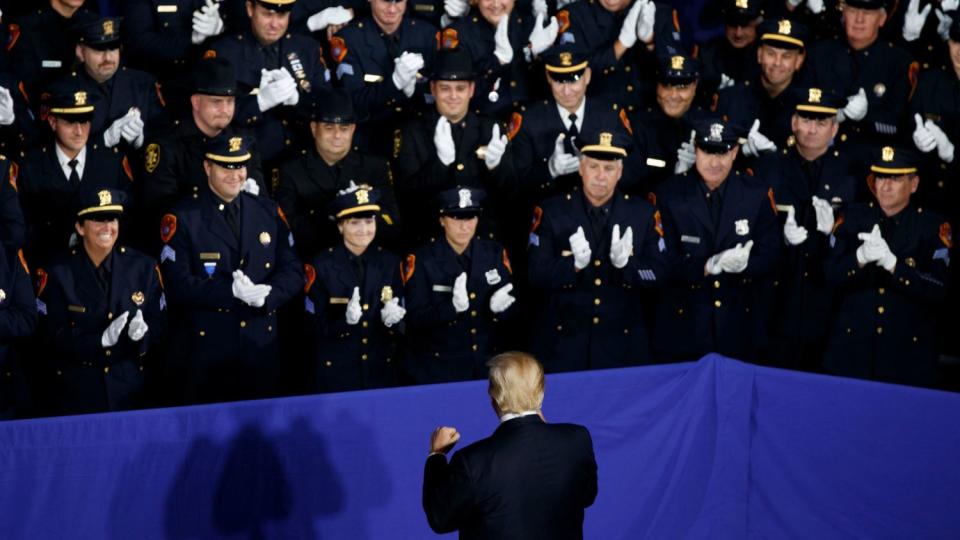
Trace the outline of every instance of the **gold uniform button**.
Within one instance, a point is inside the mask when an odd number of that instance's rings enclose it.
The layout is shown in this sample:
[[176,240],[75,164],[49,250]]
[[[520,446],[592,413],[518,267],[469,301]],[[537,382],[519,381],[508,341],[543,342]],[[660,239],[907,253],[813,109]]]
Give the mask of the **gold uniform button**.
[[268,332],[272,332],[272,325],[267,327]]
[[265,268],[267,269],[271,268],[271,263],[267,262],[266,264],[265,262]]
[[199,331],[199,336],[203,337],[204,335],[205,337],[205,331],[201,331],[203,330]]
[[882,306],[879,306],[877,310],[878,313],[880,314],[884,314],[885,310],[886,309]]
[[476,352],[478,349],[478,345],[475,344],[471,346],[472,351]]
[[918,342],[918,339],[915,335],[912,339],[913,342],[916,343]]
[[879,294],[881,295],[885,294],[885,289],[883,288],[879,288],[878,291]]
[[240,323],[240,327],[243,328],[245,328],[247,323],[245,321],[241,321]]
[[477,311],[472,309],[470,313],[471,317],[476,317],[477,315]]
[[601,299],[599,298],[595,298],[594,303],[594,305],[598,305],[597,306],[601,304]]
[[715,289],[719,289],[720,287],[720,282],[717,280],[715,280],[714,283],[714,287]]
[[362,309],[365,311],[369,310],[369,304],[365,303],[362,305]]
[[368,359],[368,355],[365,353],[361,355],[361,359],[362,361],[366,361]]
[[365,328],[367,328],[369,325],[367,321],[363,321],[362,323],[362,327]]
[[601,265],[601,261],[598,259],[594,261],[594,265],[595,267],[599,267]]
[[459,163],[455,166],[458,171],[462,171],[465,169],[465,165],[463,163]]
[[883,328],[882,326],[878,326],[876,331],[878,335],[883,334]]
[[680,309],[677,310],[677,314],[679,315],[683,315],[684,311],[681,307]]
[[715,307],[720,308],[722,305],[721,301],[716,299],[714,303]]
[[476,335],[477,332],[475,328],[471,328],[470,331],[471,335]]
[[599,286],[603,283],[602,282],[600,278],[596,278],[594,281],[595,286]]
[[559,331],[557,332],[562,331],[562,325],[557,325],[556,330]]
[[598,317],[593,317],[592,321],[594,325],[599,324],[600,320],[600,318]]
[[362,338],[361,343],[364,345],[368,344],[368,338]]
[[104,373],[107,374],[109,373],[110,368],[108,367],[104,367]]
[[326,361],[325,364],[326,367],[330,367],[332,366],[332,362],[330,361]]
[[476,294],[472,292],[470,294],[469,292],[469,297],[471,300],[476,298]]

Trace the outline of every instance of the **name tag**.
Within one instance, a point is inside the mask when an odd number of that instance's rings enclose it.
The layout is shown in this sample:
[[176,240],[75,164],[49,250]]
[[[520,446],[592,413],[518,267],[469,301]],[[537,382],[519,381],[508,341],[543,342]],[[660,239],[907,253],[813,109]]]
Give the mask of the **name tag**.
[[380,75],[372,74],[364,74],[364,82],[371,83],[378,83],[383,81],[384,77]]
[[789,212],[789,211],[794,209],[794,205],[788,205],[778,204],[777,203],[776,208],[778,212]]
[[434,10],[434,6],[430,4],[415,4],[414,6],[414,10],[420,12],[433,12]]
[[438,285],[433,285],[431,289],[435,292],[452,292],[452,286]]
[[349,298],[343,297],[331,297],[328,302],[332,305],[345,305],[349,303]]
[[43,60],[41,63],[42,68],[58,68],[62,67],[62,62],[58,60]]
[[220,260],[220,252],[201,252],[198,257],[202,260]]
[[681,237],[681,241],[682,243],[686,243],[699,244],[701,240],[700,237],[686,235],[682,235]]
[[649,166],[653,167],[662,168],[666,166],[666,161],[654,158],[647,158],[646,163]]
[[78,313],[85,313],[85,307],[81,306],[72,305],[68,305],[68,310],[69,312]]
[[178,10],[178,5],[157,5],[157,13],[176,13]]

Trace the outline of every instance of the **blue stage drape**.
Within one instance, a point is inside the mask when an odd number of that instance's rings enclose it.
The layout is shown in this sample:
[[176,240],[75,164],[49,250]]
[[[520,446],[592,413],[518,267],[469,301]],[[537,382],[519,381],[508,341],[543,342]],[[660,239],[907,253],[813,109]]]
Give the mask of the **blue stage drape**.
[[[960,395],[761,368],[711,355],[696,363],[548,376],[546,419],[587,425],[593,435],[599,468],[600,494],[585,518],[586,538],[610,539],[753,538],[956,538],[960,527],[957,495],[960,491]],[[441,424],[459,427],[465,444],[489,434],[496,426],[484,381],[194,407],[0,423],[0,537],[7,539],[293,538],[410,539],[432,538],[420,506],[421,475],[431,429]]]

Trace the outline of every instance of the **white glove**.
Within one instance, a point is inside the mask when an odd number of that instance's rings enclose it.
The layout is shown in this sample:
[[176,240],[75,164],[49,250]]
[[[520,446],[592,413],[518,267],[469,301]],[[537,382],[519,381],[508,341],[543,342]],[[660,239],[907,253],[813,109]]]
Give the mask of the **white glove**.
[[118,145],[123,135],[123,128],[130,119],[130,111],[127,114],[115,120],[104,132],[104,145],[111,148]]
[[579,168],[579,158],[572,154],[567,153],[563,144],[566,134],[560,133],[556,139],[554,151],[548,161],[548,172],[552,178],[575,173]]
[[925,123],[925,127],[930,133],[936,141],[936,145],[940,159],[947,163],[951,163],[954,157],[954,146],[948,137],[938,125],[931,120],[928,119]]
[[574,265],[577,270],[583,270],[589,263],[592,253],[588,240],[587,240],[582,226],[580,226],[574,234],[569,237],[570,246],[574,259]]
[[875,262],[880,266],[891,272],[894,270],[897,260],[882,235],[878,225],[876,223],[870,233],[858,233],[858,238],[863,242],[856,252],[856,258],[861,265],[865,265],[870,263]]
[[143,313],[141,309],[137,309],[134,318],[130,321],[128,329],[128,337],[133,341],[140,341],[147,332],[149,328],[144,319]]
[[253,307],[263,307],[266,298],[270,293],[273,287],[263,284],[254,284],[241,270],[237,270],[232,273],[233,280],[232,289],[232,293],[234,297]]
[[756,118],[748,134],[747,140],[744,146],[744,155],[751,157],[757,157],[762,153],[776,151],[777,147],[769,138],[759,132],[760,120]]
[[807,5],[810,11],[814,14],[818,14],[822,13],[825,9],[825,4],[824,0],[807,0]]
[[728,249],[716,254],[712,256],[706,261],[705,268],[710,275],[720,275],[723,271],[723,267],[721,263],[725,257],[729,256],[731,250]]
[[332,25],[337,26],[342,25],[352,20],[353,16],[351,11],[341,6],[335,6],[324,9],[309,17],[306,22],[308,29],[312,32],[322,30]]
[[260,187],[258,183],[252,178],[247,178],[242,185],[241,188],[242,191],[254,196],[258,196],[260,193]]
[[787,3],[790,8],[795,8],[800,5],[803,1],[804,0],[787,0]]
[[495,123],[492,129],[492,136],[486,147],[484,155],[484,162],[488,170],[492,170],[499,166],[506,149],[508,141],[507,135],[501,135],[499,125]]
[[111,322],[102,334],[101,341],[102,348],[108,348],[116,345],[129,317],[129,311],[126,311]]
[[347,187],[338,191],[338,196],[346,195],[354,192],[358,190],[360,186],[358,186],[355,181],[351,179]]
[[345,319],[347,324],[352,325],[356,325],[362,317],[362,308],[360,302],[360,292],[359,287],[354,287],[352,295],[347,305],[345,312]]
[[868,101],[864,90],[861,86],[857,94],[848,97],[846,106],[837,113],[841,122],[846,119],[857,121],[861,120],[866,116],[868,108]]
[[399,305],[399,298],[395,297],[386,302],[381,310],[381,319],[384,325],[389,328],[398,323],[404,318],[406,312],[405,308]]
[[695,139],[695,131],[691,131],[691,137],[689,142],[683,142],[677,152],[677,161],[675,167],[675,174],[680,174],[689,170],[694,164],[696,160],[696,155],[694,143]]
[[630,48],[636,43],[637,37],[637,27],[640,11],[647,0],[635,0],[633,5],[630,9],[622,24],[620,32],[617,40],[626,48]]
[[191,40],[194,45],[198,45],[211,36],[219,35],[224,29],[224,23],[219,13],[219,4],[211,0],[206,0],[205,6],[193,13],[192,24],[192,33]]
[[562,9],[567,5],[571,4],[572,3],[577,0],[557,0],[557,9],[558,11]]
[[795,209],[791,206],[787,212],[787,218],[784,225],[783,230],[784,237],[788,245],[794,246],[804,243],[808,237],[808,232],[806,228],[798,225],[795,218]]
[[725,73],[721,73],[721,81],[718,87],[718,90],[723,90],[723,89],[731,87],[735,85],[735,81],[727,75]]
[[546,0],[533,0],[532,5],[532,13],[536,19],[536,17],[540,17],[542,23],[542,18],[545,17],[548,11],[548,8]]
[[143,145],[144,139],[144,123],[138,109],[132,108],[128,114],[129,120],[121,127],[121,134],[122,138],[134,147],[138,149]]
[[817,231],[825,235],[830,235],[833,231],[835,221],[833,208],[830,202],[825,199],[822,199],[814,195],[812,198],[812,204],[815,211],[817,223]]
[[904,15],[904,21],[902,30],[902,34],[905,41],[910,42],[916,40],[920,35],[927,18],[932,8],[932,4],[926,5],[922,11],[919,8],[919,0],[910,0]]
[[544,28],[543,23],[544,15],[538,14],[529,37],[529,44],[531,52],[535,56],[540,54],[552,46],[555,42],[559,32],[559,24],[556,17],[551,17],[550,23]]
[[917,148],[922,152],[927,153],[933,150],[937,145],[936,139],[931,131],[926,127],[920,114],[916,113],[914,118],[915,118],[916,127],[912,135],[913,141]]
[[513,283],[508,283],[496,291],[495,291],[490,300],[490,308],[492,312],[496,314],[501,313],[509,308],[516,300],[510,293],[513,289]]
[[424,60],[421,54],[417,53],[411,53],[405,51],[401,55],[394,59],[395,67],[392,76],[392,80],[396,88],[404,92],[407,97],[411,97],[415,88],[417,72],[424,67]]
[[[936,9],[935,13],[938,19],[937,32],[941,39],[945,41],[949,39],[949,32],[950,28],[953,23],[953,18],[949,15],[947,15],[946,10]],[[945,6],[946,2],[941,3],[941,7]]]
[[637,38],[643,43],[648,44],[652,42],[653,36],[656,10],[656,6],[653,0],[645,0],[639,14],[636,31]]
[[466,272],[462,272],[455,280],[452,295],[452,303],[457,313],[461,313],[465,311],[469,308],[469,300],[466,286],[467,280],[467,276]]
[[293,91],[288,98],[284,100],[281,104],[291,106],[296,106],[299,101],[299,93],[297,84],[292,74],[283,66],[279,71],[277,78],[277,84],[292,85]]
[[443,165],[448,166],[456,159],[456,151],[452,136],[451,126],[446,117],[441,116],[436,124],[434,136],[434,142],[436,149],[437,157]]
[[945,12],[951,12],[957,10],[960,6],[960,0],[941,0],[940,4],[940,8]]
[[720,264],[724,272],[731,273],[741,273],[747,268],[750,252],[754,242],[750,240],[745,244],[738,243],[735,247],[729,250],[726,257],[721,257]]
[[618,269],[622,269],[627,263],[630,257],[633,253],[633,235],[631,226],[627,227],[621,238],[619,224],[615,224],[612,231],[612,236],[610,250],[610,257],[612,265]]
[[14,101],[9,90],[3,87],[0,87],[0,125],[10,125],[15,121]]
[[265,112],[277,106],[288,102],[293,99],[298,95],[296,83],[285,69],[275,70],[269,71],[263,68],[261,71],[261,77],[257,99],[258,106],[261,112]]
[[470,11],[470,5],[468,0],[444,0],[444,9],[446,14],[452,18],[457,18],[465,16]]
[[508,28],[509,20],[509,14],[503,14],[496,27],[494,38],[495,46],[494,53],[501,65],[509,64],[513,59],[514,52],[509,40]]

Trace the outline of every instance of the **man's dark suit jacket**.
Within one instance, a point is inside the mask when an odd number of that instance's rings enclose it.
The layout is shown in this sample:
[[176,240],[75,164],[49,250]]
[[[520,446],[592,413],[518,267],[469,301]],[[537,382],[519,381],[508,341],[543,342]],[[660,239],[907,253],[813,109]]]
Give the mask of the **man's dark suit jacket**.
[[579,539],[583,537],[582,527],[585,508],[592,504],[597,494],[597,469],[590,435],[586,428],[571,424],[547,424],[536,414],[510,420],[501,424],[491,436],[468,446],[455,454],[449,464],[442,454],[430,455],[425,466],[423,504],[431,528],[439,534],[459,529],[461,539]]

